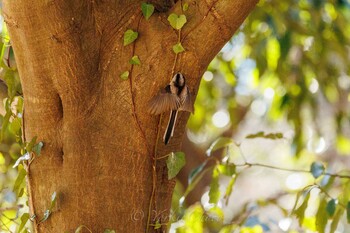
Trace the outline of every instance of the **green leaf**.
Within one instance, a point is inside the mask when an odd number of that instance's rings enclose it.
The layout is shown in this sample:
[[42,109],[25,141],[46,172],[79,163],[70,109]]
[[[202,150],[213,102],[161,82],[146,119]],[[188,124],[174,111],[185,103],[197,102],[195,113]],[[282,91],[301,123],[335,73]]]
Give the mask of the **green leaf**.
[[159,221],[160,220],[157,220],[154,226],[154,229],[160,229],[162,226]]
[[174,153],[172,152],[168,157],[166,162],[168,170],[168,178],[169,180],[175,177],[181,169],[185,164],[185,154],[182,152],[178,152]]
[[189,7],[188,3],[184,3],[182,7],[183,11],[187,11]]
[[116,233],[115,230],[107,229],[106,230],[105,228],[104,233]]
[[310,170],[314,178],[317,178],[321,176],[324,172],[325,168],[323,164],[319,162],[313,162],[311,166],[311,169]]
[[178,43],[173,46],[173,50],[175,54],[177,54],[185,51],[185,50],[182,45],[180,41],[179,43]]
[[216,151],[217,150],[228,146],[234,143],[235,142],[231,139],[233,138],[221,137],[219,138],[215,141],[214,141],[206,152],[207,155],[210,156],[212,152]]
[[138,56],[136,55],[134,56],[130,59],[129,63],[133,65],[140,65],[141,63]]
[[227,176],[233,176],[235,174],[236,170],[236,166],[233,164],[219,164],[217,167],[219,171],[219,173]]
[[18,232],[20,233],[23,229],[30,217],[29,213],[25,213],[21,216],[21,220]]
[[212,178],[210,185],[209,196],[209,203],[217,204],[217,201],[218,203],[220,197],[219,182],[219,171],[217,167],[215,167],[213,171]]
[[346,208],[347,212],[347,222],[350,223],[350,200],[347,204],[347,210]]
[[182,14],[183,15],[178,15],[174,13],[173,13],[168,16],[168,20],[170,23],[170,24],[173,28],[178,30],[182,28],[187,21],[186,16]]
[[136,32],[130,29],[128,29],[124,34],[124,46],[126,46],[134,42],[138,37],[138,32]]
[[129,71],[126,71],[124,72],[120,75],[120,77],[122,80],[127,80],[129,77]]
[[17,195],[20,190],[20,188],[25,178],[27,173],[25,169],[24,169],[22,165],[19,165],[18,168],[19,168],[19,172],[14,185],[13,190]]
[[326,210],[329,217],[333,217],[336,209],[336,200],[334,199],[332,199],[327,203]]
[[226,206],[228,203],[228,201],[231,194],[233,190],[233,186],[234,186],[236,179],[237,176],[236,175],[232,177],[228,185],[227,185],[224,198],[226,199]]
[[55,206],[57,199],[57,194],[58,193],[54,192],[51,197],[51,201],[49,211],[52,212],[52,210]]
[[34,145],[36,144],[37,136],[36,136],[32,138],[30,142],[26,145],[26,148],[27,152],[32,152]]
[[308,190],[306,195],[304,199],[302,205],[301,203],[300,207],[295,210],[294,213],[297,217],[299,221],[299,225],[301,226],[303,222],[305,214],[305,210],[307,209],[308,203],[310,196],[310,190]]
[[323,233],[325,232],[325,228],[327,224],[328,221],[327,210],[326,211],[327,201],[326,202],[325,198],[322,198],[320,202],[318,210],[316,214],[316,228],[318,233]]
[[32,149],[32,150],[35,154],[39,156],[41,152],[41,150],[44,144],[43,142],[40,142],[36,144]]
[[148,20],[154,12],[154,6],[152,4],[142,3],[141,7],[142,11],[143,14],[146,20]]
[[255,134],[251,134],[246,136],[247,139],[262,138],[275,140],[277,139],[281,139],[283,138],[283,134],[281,133],[273,133],[265,134],[265,133],[261,131]]
[[46,210],[44,213],[44,215],[42,219],[41,219],[39,223],[41,223],[47,220],[51,214],[50,210]]

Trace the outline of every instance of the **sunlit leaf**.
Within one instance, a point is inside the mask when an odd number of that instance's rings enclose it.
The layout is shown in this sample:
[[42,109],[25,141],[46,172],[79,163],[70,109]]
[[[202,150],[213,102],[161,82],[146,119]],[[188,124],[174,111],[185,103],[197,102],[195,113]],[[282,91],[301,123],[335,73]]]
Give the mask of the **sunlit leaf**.
[[322,163],[318,162],[313,162],[311,165],[311,166],[310,170],[314,178],[318,178],[319,177],[324,173],[325,169],[324,165]]
[[130,29],[128,29],[124,34],[124,46],[126,46],[134,42],[138,37],[138,32],[136,32]]
[[159,221],[160,220],[157,220],[154,226],[154,229],[160,229],[162,226]]
[[204,226],[203,228],[204,221],[200,220],[203,219],[204,210],[203,209],[199,204],[194,204],[196,205],[193,205],[187,209],[186,210],[183,218],[184,224],[181,228],[177,228],[177,233],[187,233],[191,232],[196,233],[204,232]]
[[168,170],[168,178],[169,180],[175,177],[181,169],[185,164],[186,163],[185,158],[185,154],[182,152],[178,152],[174,153],[172,152],[168,157],[166,162]]
[[281,139],[283,138],[283,134],[281,133],[272,133],[266,134],[263,132],[257,132],[259,133],[247,135],[246,137],[247,139],[260,138],[272,139],[273,140],[277,139]]
[[47,220],[51,214],[50,210],[47,209],[44,213],[44,215],[42,219],[40,220],[40,224],[41,223]]
[[133,56],[130,60],[129,63],[133,65],[140,65],[141,63],[141,62],[138,56],[137,55]]
[[25,169],[24,169],[22,165],[19,165],[18,167],[19,171],[15,182],[14,185],[13,190],[17,195],[20,190],[21,185],[23,184],[27,173]]
[[230,181],[226,188],[225,194],[224,198],[226,199],[226,206],[228,203],[228,201],[231,194],[233,190],[233,187],[236,181],[236,177],[238,176],[233,176]]
[[115,230],[107,229],[106,230],[105,228],[104,233],[116,233]]
[[227,164],[219,164],[217,167],[218,170],[220,174],[228,176],[233,176],[236,172],[236,168],[235,164],[231,164],[229,163]]
[[120,75],[120,77],[122,80],[127,80],[129,77],[129,71],[126,71],[124,72]]
[[168,20],[170,24],[173,28],[178,30],[182,28],[185,24],[187,21],[186,16],[182,14],[183,15],[178,15],[174,13],[173,13],[168,16]]
[[231,138],[223,137],[221,137],[219,138],[213,142],[209,148],[206,152],[206,153],[208,156],[212,154],[213,152],[222,148],[228,147],[230,145],[234,143],[233,139]]
[[141,7],[142,11],[143,14],[146,20],[148,20],[152,15],[154,11],[154,6],[151,4],[146,3],[142,3]]
[[213,170],[212,179],[210,184],[209,195],[209,203],[217,204],[217,201],[218,203],[220,197],[219,182],[219,171],[217,167]]
[[318,232],[319,233],[325,233],[325,228],[327,224],[328,219],[327,212],[326,207],[327,209],[327,202],[325,198],[322,198],[320,202],[318,210],[316,214],[316,228]]
[[173,50],[175,54],[177,54],[185,51],[185,50],[182,45],[180,41],[179,43],[178,43],[173,46]]
[[30,217],[29,213],[25,213],[21,216],[20,220],[21,218],[20,225],[18,231],[19,232],[21,232],[26,224]]
[[89,228],[84,225],[80,225],[75,231],[75,233],[82,233],[83,231],[83,229],[85,229],[92,233],[92,232]]
[[305,212],[306,208],[307,210],[309,200],[310,198],[310,191],[307,191],[307,193],[302,203],[299,208],[297,208],[294,212],[294,213],[297,217],[299,221],[299,223],[301,226],[304,220]]

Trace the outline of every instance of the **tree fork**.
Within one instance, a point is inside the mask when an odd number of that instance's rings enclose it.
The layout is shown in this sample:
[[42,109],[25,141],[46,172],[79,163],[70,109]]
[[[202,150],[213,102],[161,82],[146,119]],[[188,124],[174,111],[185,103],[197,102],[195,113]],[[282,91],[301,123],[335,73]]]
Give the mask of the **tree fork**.
[[[105,229],[114,229],[118,232],[144,232],[147,224],[149,202],[152,191],[152,158],[147,147],[153,151],[157,142],[158,121],[160,117],[149,115],[146,110],[148,100],[169,82],[175,55],[171,48],[178,41],[178,33],[168,24],[167,17],[170,13],[185,14],[188,21],[182,30],[181,42],[186,51],[178,55],[174,71],[183,73],[193,93],[197,92],[201,77],[209,63],[229,39],[254,7],[258,0],[190,0],[188,11],[182,12],[181,5],[186,1],[154,1],[158,11],[148,20],[140,18],[142,1],[83,0],[63,1],[50,0],[46,1],[4,0],[3,13],[8,27],[21,79],[25,103],[25,133],[28,141],[35,136],[46,144],[40,155],[29,166],[28,189],[30,198],[31,214],[36,214],[35,231],[41,233],[74,232],[78,226],[85,225],[93,232],[101,232]],[[174,181],[168,181],[165,160],[158,160],[156,170],[156,185],[151,220],[154,224],[158,218],[163,222],[169,212]],[[175,134],[169,145],[165,146],[159,137],[156,156],[161,157],[171,152],[180,150],[181,141],[189,114],[180,112]],[[123,46],[123,35],[127,29],[138,29],[139,36],[133,45]],[[56,207],[47,221],[39,223],[50,203],[50,195],[56,191],[58,196]],[[138,55],[142,65],[131,67],[129,63],[132,54]],[[129,80],[125,81],[119,78],[120,73],[132,70]],[[167,120],[166,113],[159,130],[164,133]]]

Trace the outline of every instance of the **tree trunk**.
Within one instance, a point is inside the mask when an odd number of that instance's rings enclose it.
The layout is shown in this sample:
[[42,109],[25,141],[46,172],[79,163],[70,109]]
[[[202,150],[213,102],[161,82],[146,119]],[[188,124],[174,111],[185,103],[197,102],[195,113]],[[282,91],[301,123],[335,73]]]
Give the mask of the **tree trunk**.
[[[189,0],[189,10],[183,13],[181,7],[184,1],[154,0],[158,10],[165,10],[174,4],[167,12],[156,11],[148,21],[143,17],[140,6],[143,1],[135,0],[76,0],[64,1],[50,0],[40,1],[18,0],[4,0],[3,12],[10,34],[21,79],[25,102],[24,120],[26,140],[30,140],[35,136],[45,144],[40,156],[35,158],[28,169],[28,188],[30,212],[36,215],[34,223],[35,232],[53,233],[62,232],[73,232],[79,225],[85,225],[93,232],[103,232],[104,228],[114,229],[118,232],[144,232],[151,212],[150,223],[155,223],[157,219],[162,223],[167,223],[174,183],[173,179],[168,181],[165,160],[153,159],[181,149],[181,141],[189,114],[180,112],[174,137],[166,147],[161,141],[169,115],[165,113],[162,118],[147,113],[147,101],[169,82],[174,72],[183,72],[191,91],[196,94],[200,79],[208,64],[233,34],[256,4],[256,0]],[[176,56],[171,47],[177,43],[179,34],[168,24],[167,17],[172,12],[187,15],[187,22],[181,32],[181,42],[186,51]],[[58,194],[57,205],[47,221],[39,223],[50,204],[50,197],[53,192]],[[132,44],[123,47],[123,35],[128,28],[138,32],[140,37]],[[138,54],[142,65],[131,65],[128,60]],[[125,71],[129,71],[129,80],[122,80],[119,76]]]

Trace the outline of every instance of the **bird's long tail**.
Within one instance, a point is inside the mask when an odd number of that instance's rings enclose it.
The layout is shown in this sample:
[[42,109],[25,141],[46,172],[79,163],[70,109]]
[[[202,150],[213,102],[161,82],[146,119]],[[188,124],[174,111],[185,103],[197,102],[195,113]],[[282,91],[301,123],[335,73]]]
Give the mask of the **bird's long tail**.
[[172,112],[171,110],[169,121],[164,135],[163,140],[165,144],[166,145],[167,145],[170,139],[173,135],[176,122],[178,112],[177,110],[173,110]]

